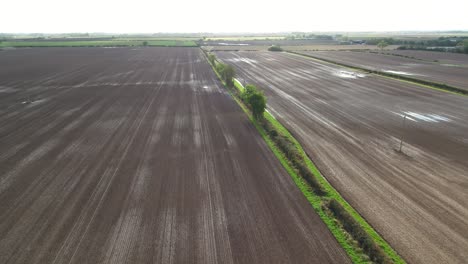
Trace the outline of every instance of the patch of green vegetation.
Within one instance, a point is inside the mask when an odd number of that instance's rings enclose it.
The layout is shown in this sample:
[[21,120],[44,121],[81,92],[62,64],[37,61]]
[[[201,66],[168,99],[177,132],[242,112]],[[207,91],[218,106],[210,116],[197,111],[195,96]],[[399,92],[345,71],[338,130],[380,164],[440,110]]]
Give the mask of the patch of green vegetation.
[[284,50],[279,46],[275,45],[272,46],[271,45],[268,49],[268,51],[280,52]]
[[234,79],[234,87],[237,88],[239,93],[245,92],[244,91],[245,89],[244,88],[240,81],[236,79]]
[[0,43],[0,47],[117,47],[140,46],[145,46],[144,43],[146,43],[146,46],[156,46],[179,47],[194,47],[198,45],[192,40],[127,40],[83,40],[66,41],[62,40],[58,41],[53,41],[45,40],[43,41],[5,41]]

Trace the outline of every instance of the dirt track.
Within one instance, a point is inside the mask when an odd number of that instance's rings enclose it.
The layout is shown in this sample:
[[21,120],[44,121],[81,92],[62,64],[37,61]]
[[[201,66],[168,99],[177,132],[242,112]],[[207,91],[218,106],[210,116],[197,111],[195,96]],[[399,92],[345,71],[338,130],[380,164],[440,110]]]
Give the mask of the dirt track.
[[217,81],[198,48],[101,49],[97,48],[48,48],[44,49],[25,49],[0,52],[0,187],[0,263],[269,263],[349,263],[348,258],[242,112]]
[[[290,54],[269,52],[217,52],[217,57],[228,63],[235,65],[242,80],[255,83],[265,91],[268,98],[268,108],[302,143],[314,161],[327,178],[344,196],[409,263],[465,263],[468,257],[468,97],[450,94],[416,86],[382,77],[366,76],[329,64],[320,63],[314,60]],[[402,135],[405,141],[402,154],[397,151]],[[404,130],[402,122],[405,112],[408,117]]]
[[[468,67],[459,64],[441,63],[425,60],[420,60],[390,55],[385,55],[366,52],[338,51],[312,51],[310,52],[300,52],[305,54],[309,54],[315,57],[322,58],[349,65],[356,66],[372,70],[384,71],[388,71],[396,74],[449,85],[468,90]],[[463,60],[466,55],[462,54],[457,55],[461,58],[456,61]]]

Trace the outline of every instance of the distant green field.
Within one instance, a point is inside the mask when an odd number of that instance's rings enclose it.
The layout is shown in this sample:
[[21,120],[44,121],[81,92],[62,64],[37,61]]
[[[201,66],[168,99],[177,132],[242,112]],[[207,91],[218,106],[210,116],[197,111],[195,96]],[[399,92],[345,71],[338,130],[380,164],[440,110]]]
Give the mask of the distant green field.
[[208,40],[217,40],[215,41],[222,40],[239,41],[258,40],[264,40],[268,39],[273,40],[285,39],[285,37],[283,36],[226,36],[224,37],[209,37],[205,39]]
[[146,41],[148,46],[165,46],[188,47],[194,47],[198,45],[192,40],[167,40],[143,39],[139,40],[131,39],[116,39],[114,40],[100,40],[90,41],[86,40],[80,41],[17,41],[8,41],[0,42],[0,47],[105,47],[128,46],[144,46],[143,42]]

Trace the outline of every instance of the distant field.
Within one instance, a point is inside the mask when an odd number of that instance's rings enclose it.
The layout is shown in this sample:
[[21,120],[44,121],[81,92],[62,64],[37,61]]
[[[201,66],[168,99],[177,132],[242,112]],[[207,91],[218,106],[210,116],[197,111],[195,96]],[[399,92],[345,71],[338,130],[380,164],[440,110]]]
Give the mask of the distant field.
[[465,54],[446,52],[428,51],[416,50],[393,50],[385,53],[392,54],[398,56],[404,56],[412,58],[419,60],[435,62],[442,64],[447,64],[461,66],[468,67],[468,55]]
[[[419,59],[417,57],[406,55],[397,56],[377,53],[363,52],[329,51],[305,51],[300,53],[312,56],[366,69],[385,72],[414,78],[437,83],[445,84],[463,89],[468,91],[468,69],[463,65],[457,62],[466,58],[466,54],[458,54],[458,56],[450,56],[452,63],[441,63],[437,60],[432,61]],[[424,58],[430,58],[426,52]],[[459,57],[455,62],[453,57]],[[419,58],[424,56],[418,54]],[[440,56],[445,55],[442,52]],[[446,54],[447,57],[452,54]]]
[[[307,45],[303,46],[287,46],[281,47],[286,50],[297,51],[301,51],[326,50],[379,50],[379,48],[375,45]],[[399,45],[390,45],[385,48],[385,50],[393,50],[399,47]]]
[[[268,110],[297,138],[323,175],[340,193],[389,243],[409,264],[465,263],[468,258],[468,208],[467,202],[468,186],[468,134],[468,97],[451,94],[431,89],[425,89],[413,84],[367,74],[300,56],[281,52],[215,52],[218,59],[236,67],[239,78],[262,89],[268,98]],[[403,155],[398,152],[399,139],[404,136]],[[406,125],[402,125],[403,115],[407,115]],[[344,57],[347,53],[366,53],[362,52],[342,52]]]
[[205,39],[208,40],[216,40],[214,41],[221,40],[238,41],[253,40],[261,40],[274,39],[276,40],[281,39],[285,39],[285,37],[283,36],[228,36],[224,37],[209,37]]
[[157,39],[159,40],[150,39],[148,40],[143,38],[138,40],[136,39],[131,39],[99,40],[87,41],[89,40],[68,41],[64,40],[58,41],[6,41],[0,43],[0,47],[101,47],[124,46],[143,46],[143,42],[146,41],[148,46],[166,46],[189,47],[198,46],[193,40],[165,40]]
[[423,40],[436,39],[440,37],[455,36],[468,36],[468,32],[460,32],[454,33],[442,32],[436,33],[438,32],[422,33],[407,34],[383,33],[375,32],[373,33],[356,33],[348,34],[347,36],[352,39],[359,39],[382,38],[391,38],[403,40]]
[[[289,45],[281,46],[284,50],[297,51],[333,50],[378,50],[378,47],[374,45],[331,45],[322,44],[318,45]],[[263,51],[268,49],[269,45],[254,45],[236,46],[234,45],[230,46],[204,46],[203,48],[209,51],[215,50],[218,51],[237,51],[235,50],[244,51]],[[385,50],[392,50],[396,49],[399,45],[391,45],[387,47],[386,46]]]

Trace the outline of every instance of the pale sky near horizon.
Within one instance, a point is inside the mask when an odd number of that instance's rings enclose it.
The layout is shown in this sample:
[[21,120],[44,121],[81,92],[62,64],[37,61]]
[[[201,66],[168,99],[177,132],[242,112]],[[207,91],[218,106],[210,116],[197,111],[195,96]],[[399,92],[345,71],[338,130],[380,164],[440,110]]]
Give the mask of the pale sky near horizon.
[[435,30],[468,30],[468,0],[448,0],[444,1],[420,0],[403,0],[381,1],[370,0],[354,1],[334,0],[326,1],[296,0],[282,1],[277,4],[273,1],[263,1],[241,0],[231,1],[209,0],[188,1],[174,0],[157,1],[141,0],[83,0],[77,1],[55,0],[26,0],[22,1],[8,0],[0,4],[2,11],[0,17],[0,33],[26,33],[37,32],[48,33],[81,32],[140,33],[169,32],[274,32],[297,31],[382,31],[417,30],[426,31]]

